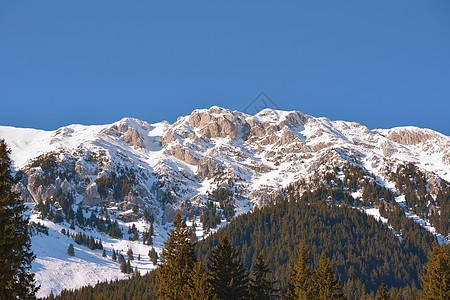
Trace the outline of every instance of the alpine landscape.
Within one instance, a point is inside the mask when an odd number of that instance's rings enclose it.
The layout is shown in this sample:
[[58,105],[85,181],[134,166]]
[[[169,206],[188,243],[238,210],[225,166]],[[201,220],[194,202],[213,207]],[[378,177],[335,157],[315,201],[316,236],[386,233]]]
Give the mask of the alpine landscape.
[[[421,272],[431,245],[423,243],[436,237],[440,244],[448,244],[450,212],[450,137],[432,130],[410,127],[370,130],[359,123],[316,118],[299,112],[265,109],[253,115],[214,106],[209,109],[199,109],[171,124],[165,121],[151,124],[137,119],[125,118],[113,124],[92,126],[72,125],[49,131],[1,126],[0,135],[12,150],[11,157],[20,180],[14,187],[26,203],[32,235],[32,249],[36,256],[32,269],[41,288],[37,296],[43,296],[104,281],[129,278],[131,273],[142,275],[156,268],[175,215],[179,214],[198,240],[205,242],[219,228],[231,228],[244,217],[293,202],[318,203],[326,209],[339,214],[333,222],[355,222],[344,215],[367,215],[375,221],[363,219],[379,230],[386,229],[383,236],[403,257],[386,259],[370,251],[388,251],[381,248],[365,249],[369,254],[363,259],[367,270],[349,270],[349,265],[339,261],[339,256],[329,257],[340,269],[339,278],[348,280],[343,285],[348,291],[362,272],[369,274],[366,281],[359,281],[358,289],[368,294],[376,292],[377,283],[400,289],[419,285],[417,273],[391,281],[383,280],[396,277],[386,269],[397,269],[392,264],[408,264],[405,260],[414,248],[418,265],[400,271]],[[257,242],[262,236],[241,233],[239,237],[230,236],[231,241],[242,241],[236,247],[241,248],[243,239],[256,257],[258,251],[273,252],[272,247],[282,247],[278,237],[263,241],[258,250]],[[295,262],[294,244],[285,249],[292,254],[271,257],[270,261],[280,269],[281,288],[286,289],[286,266]],[[344,251],[343,260],[352,260],[347,239],[339,240],[339,236],[324,236],[328,240],[339,242]],[[304,239],[316,250],[326,250],[321,238],[304,235]],[[306,227],[326,226],[332,235],[339,225],[319,219],[316,225],[313,220]],[[111,256],[130,256],[128,269]],[[290,213],[273,211],[271,218],[286,218]],[[250,267],[254,260],[248,253],[243,263]],[[377,273],[379,258],[384,262],[384,271]],[[67,253],[69,243],[74,245],[74,256]]]
[[142,1],[97,0],[93,1],[4,1],[0,5],[0,300],[334,300],[450,300],[450,0],[356,1],[352,0]]

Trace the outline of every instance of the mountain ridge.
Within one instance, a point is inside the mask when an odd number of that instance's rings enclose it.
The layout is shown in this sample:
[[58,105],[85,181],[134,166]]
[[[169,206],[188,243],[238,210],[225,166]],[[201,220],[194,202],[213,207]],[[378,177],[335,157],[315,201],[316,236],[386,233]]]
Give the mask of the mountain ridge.
[[[27,202],[37,204],[49,201],[54,212],[61,210],[65,218],[68,214],[58,197],[63,194],[75,212],[79,206],[88,215],[105,209],[118,220],[121,228],[137,224],[141,233],[148,229],[144,214],[155,221],[155,248],[159,251],[174,215],[177,211],[187,218],[193,218],[205,229],[196,231],[200,238],[220,223],[224,224],[233,217],[276,200],[283,195],[283,189],[297,183],[300,191],[313,189],[324,182],[330,171],[336,170],[337,178],[344,178],[341,169],[350,164],[374,176],[370,181],[390,189],[409,212],[420,220],[418,211],[405,200],[405,194],[392,175],[411,163],[426,180],[425,190],[434,200],[440,189],[450,181],[450,137],[430,129],[424,129],[412,126],[370,130],[357,122],[335,121],[323,117],[317,118],[299,112],[265,109],[253,115],[214,106],[208,109],[199,109],[171,124],[165,121],[153,124],[134,118],[124,118],[111,124],[101,125],[70,125],[51,131],[0,126],[0,138],[4,138],[12,151],[11,156],[22,179],[16,188]],[[110,251],[119,245],[132,248],[146,255],[146,247],[108,237],[101,233],[95,237],[109,241],[105,248]],[[368,214],[379,208],[365,199],[362,190],[351,195],[366,202]],[[45,255],[51,255],[43,248],[37,250],[39,265],[46,266]],[[54,231],[53,237],[57,237],[62,226],[49,220],[44,222]],[[430,203],[428,199],[427,211],[440,211],[440,203]],[[39,222],[45,218],[41,212],[34,210],[31,220]],[[49,278],[45,268],[37,268],[38,278]],[[138,267],[144,270],[151,270],[154,266],[149,262]],[[213,209],[219,220],[204,217]],[[423,226],[435,232],[428,220],[423,219]],[[87,230],[75,222],[75,230]],[[107,273],[105,279],[110,279],[112,273]],[[445,238],[449,232],[441,232]]]

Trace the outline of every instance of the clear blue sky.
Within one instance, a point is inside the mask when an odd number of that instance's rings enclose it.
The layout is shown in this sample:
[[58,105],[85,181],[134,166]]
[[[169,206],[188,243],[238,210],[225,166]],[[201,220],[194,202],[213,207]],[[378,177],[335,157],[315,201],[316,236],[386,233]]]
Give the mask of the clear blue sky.
[[431,128],[450,135],[450,0],[344,1],[136,1],[0,1],[0,125],[53,129],[73,123],[90,124],[110,123],[127,116],[154,122],[165,120],[173,123],[179,115],[186,115],[196,108],[206,108],[216,105],[242,111],[260,91],[265,91],[281,109],[298,110],[311,115],[359,122],[371,128],[384,128],[407,125]]

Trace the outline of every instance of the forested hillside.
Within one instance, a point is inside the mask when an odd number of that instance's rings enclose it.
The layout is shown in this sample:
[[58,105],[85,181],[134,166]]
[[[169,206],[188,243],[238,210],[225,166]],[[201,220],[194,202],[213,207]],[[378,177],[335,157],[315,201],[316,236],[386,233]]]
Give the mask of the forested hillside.
[[[427,254],[431,248],[433,236],[417,224],[398,212],[399,208],[393,208],[387,212],[395,225],[395,230],[401,231],[401,236],[395,235],[393,229],[356,208],[343,204],[343,202],[359,203],[339,187],[318,189],[313,192],[306,192],[300,197],[295,189],[286,191],[286,197],[247,214],[236,217],[228,225],[206,239],[199,242],[196,247],[197,259],[206,266],[213,250],[223,233],[227,232],[230,242],[237,250],[244,266],[252,273],[257,256],[261,251],[270,270],[269,279],[275,279],[282,293],[286,292],[289,274],[297,259],[297,247],[303,239],[311,251],[313,263],[317,267],[320,254],[324,253],[329,260],[338,277],[343,283],[345,294],[351,299],[360,299],[364,297],[374,298],[379,287],[384,284],[397,299],[418,299],[420,284],[419,275],[423,273],[423,266],[427,259]],[[129,280],[98,284],[94,287],[85,287],[75,291],[64,291],[56,299],[87,299],[104,297],[108,299],[129,299],[156,298],[158,287],[156,272],[152,272],[142,277],[135,275]],[[335,195],[334,199],[329,195]]]
[[293,198],[257,209],[252,213],[237,218],[216,234],[198,244],[197,251],[199,259],[206,262],[211,250],[217,243],[222,231],[226,231],[230,237],[231,242],[239,251],[245,265],[250,268],[258,253],[262,251],[275,279],[279,281],[282,290],[287,289],[287,279],[291,266],[296,262],[295,247],[304,239],[312,252],[316,264],[322,251],[330,260],[338,275],[344,283],[344,291],[354,299],[360,299],[362,292],[375,293],[379,285],[383,283],[389,288],[402,289],[411,296],[419,286],[418,274],[422,272],[422,266],[425,262],[434,237],[411,220],[401,215],[397,216],[403,236],[402,241],[386,226],[357,209],[335,204],[328,205],[322,200],[326,189],[310,193],[306,193],[300,198]]

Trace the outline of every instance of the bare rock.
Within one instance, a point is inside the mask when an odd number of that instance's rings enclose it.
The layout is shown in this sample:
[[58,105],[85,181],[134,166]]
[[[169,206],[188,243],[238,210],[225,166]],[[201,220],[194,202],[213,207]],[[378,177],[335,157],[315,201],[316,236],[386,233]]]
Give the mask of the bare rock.
[[196,165],[199,163],[200,159],[196,156],[191,153],[188,149],[180,147],[180,145],[176,145],[167,150],[169,154],[187,163],[192,165]]
[[416,144],[425,142],[435,136],[434,134],[423,131],[415,130],[401,129],[403,130],[399,130],[391,131],[387,136],[387,138],[392,141],[396,142],[403,145],[416,145]]
[[222,168],[222,164],[217,160],[211,157],[206,157],[202,159],[201,159],[198,165],[197,169],[197,173],[202,179],[214,177],[213,176]]
[[102,200],[100,195],[98,191],[97,185],[94,183],[93,183],[86,188],[85,193],[83,197],[83,204],[86,205],[98,206],[102,204],[103,201]]
[[143,138],[139,131],[133,128],[128,128],[126,132],[122,137],[121,139],[126,143],[130,145],[136,147],[143,148],[145,147]]
[[387,141],[381,144],[381,148],[383,152],[384,156],[388,157],[396,153],[397,151],[393,145],[389,142]]

